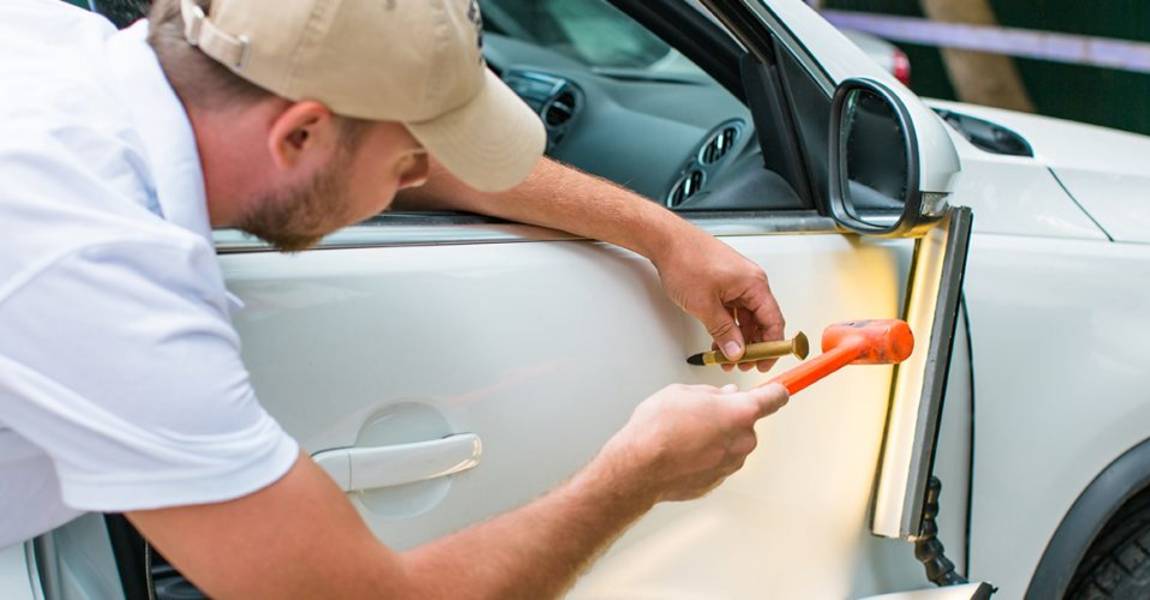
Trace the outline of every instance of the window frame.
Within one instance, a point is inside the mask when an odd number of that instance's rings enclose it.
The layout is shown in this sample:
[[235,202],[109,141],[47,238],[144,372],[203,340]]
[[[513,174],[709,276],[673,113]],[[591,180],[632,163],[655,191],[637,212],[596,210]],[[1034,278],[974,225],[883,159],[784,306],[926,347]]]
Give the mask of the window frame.
[[[775,61],[773,50],[758,52],[747,41],[748,36],[730,28],[728,19],[704,11],[714,11],[709,0],[603,0],[618,9],[692,61],[752,112],[744,85],[741,60],[748,53],[771,62]],[[356,232],[331,235],[318,246],[324,248],[372,245],[415,244],[432,243],[432,230],[438,233],[437,243],[482,243],[494,241],[526,241],[518,234],[505,235],[495,232],[454,231],[452,227],[499,226],[509,227],[515,225],[500,219],[465,213],[449,212],[387,211],[348,229]],[[797,185],[788,178],[797,193],[812,210],[697,210],[677,212],[680,216],[709,231],[715,228],[722,230],[727,221],[763,220],[794,225],[796,232],[841,232],[828,216],[825,202],[811,191],[817,189],[811,180],[808,153],[802,150],[801,136],[794,122],[793,100],[784,80],[768,92],[776,96],[774,100],[789,116],[789,121],[781,131],[789,147],[799,149],[799,156],[793,158],[803,172],[804,180]],[[218,238],[217,245],[222,253],[254,251],[263,244],[257,241],[243,241],[240,236],[228,234]],[[777,226],[766,226],[767,231],[780,232]],[[424,228],[419,235],[412,235],[413,228]],[[768,35],[765,42],[774,45],[773,35]],[[806,213],[798,220],[790,213]],[[527,238],[537,240],[543,239],[532,233]],[[580,239],[570,236],[550,239]],[[811,218],[817,218],[818,224],[812,225]]]
[[[478,215],[464,213],[401,212],[382,214],[360,224],[342,229],[324,238],[312,250],[364,248],[570,241],[586,241],[586,238],[565,232]],[[751,236],[774,235],[840,234],[844,232],[832,218],[811,210],[789,210],[785,211],[696,211],[680,215],[701,229],[715,236]],[[269,244],[234,229],[225,229],[212,232],[218,255],[278,251]]]

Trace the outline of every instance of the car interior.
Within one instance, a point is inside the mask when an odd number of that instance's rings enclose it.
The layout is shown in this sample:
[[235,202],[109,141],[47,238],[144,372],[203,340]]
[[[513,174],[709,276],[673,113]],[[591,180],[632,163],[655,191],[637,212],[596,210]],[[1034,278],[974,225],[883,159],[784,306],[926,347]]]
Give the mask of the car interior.
[[[485,32],[483,49],[489,65],[521,98],[539,113],[548,131],[548,156],[625,186],[654,201],[680,211],[737,210],[798,210],[812,208],[809,179],[798,162],[788,157],[791,116],[782,109],[787,105],[765,95],[783,91],[778,70],[762,68],[698,6],[687,2],[678,16],[689,20],[714,43],[694,44],[695,48],[724,58],[729,65],[742,65],[735,81],[721,82],[674,47],[674,41],[658,37],[658,23],[640,23],[636,18],[651,17],[650,12],[624,2],[614,6],[605,0],[481,0]],[[821,107],[809,112],[812,137],[825,128],[827,100],[792,64],[791,75],[800,78],[790,86],[808,98],[813,90]],[[753,116],[751,108],[759,101],[766,109]],[[676,32],[680,37],[684,31],[681,21]]]

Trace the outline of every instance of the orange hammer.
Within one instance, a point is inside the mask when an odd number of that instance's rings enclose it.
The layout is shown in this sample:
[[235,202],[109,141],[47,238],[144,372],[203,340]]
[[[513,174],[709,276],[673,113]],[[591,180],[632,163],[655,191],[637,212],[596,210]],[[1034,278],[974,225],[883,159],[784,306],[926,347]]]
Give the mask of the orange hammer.
[[864,320],[839,323],[826,327],[822,337],[822,355],[802,363],[772,379],[766,383],[780,383],[793,395],[826,376],[849,364],[895,364],[903,361],[910,356],[914,346],[913,334],[905,321],[894,319],[881,320]]

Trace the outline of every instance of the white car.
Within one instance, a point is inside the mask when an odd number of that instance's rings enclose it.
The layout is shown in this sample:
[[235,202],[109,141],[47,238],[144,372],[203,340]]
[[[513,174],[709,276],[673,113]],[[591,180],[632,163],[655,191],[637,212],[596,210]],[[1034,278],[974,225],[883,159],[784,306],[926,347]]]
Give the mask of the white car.
[[[551,156],[632,187],[712,232],[766,268],[790,327],[816,337],[830,323],[859,318],[906,318],[919,338],[915,354],[899,368],[852,366],[798,394],[783,411],[761,422],[759,447],[739,473],[701,501],[659,506],[616,542],[568,594],[571,599],[856,598],[922,590],[910,598],[985,598],[996,585],[996,598],[1142,598],[1150,594],[1150,417],[1147,321],[1150,309],[1150,139],[1063,121],[917,98],[800,0],[708,0],[709,16],[685,0],[611,0],[622,13],[581,31],[598,34],[599,56],[489,27],[487,60],[547,122]],[[706,332],[663,297],[651,265],[632,253],[557,232],[467,215],[394,213],[333,235],[314,251],[288,257],[233,232],[217,232],[220,257],[231,288],[247,305],[237,318],[251,375],[264,405],[340,483],[372,529],[393,548],[408,548],[525,503],[584,465],[646,395],[671,382],[754,385],[766,376],[689,366],[684,357],[710,346]],[[4,598],[197,598],[195,591],[135,537],[122,519],[88,516],[21,546],[0,550],[0,589]],[[641,54],[653,33],[706,75],[690,76],[621,61]],[[488,13],[515,6],[572,28],[586,16],[566,1],[484,0]],[[926,497],[931,475],[942,481],[939,513]],[[936,589],[915,557],[915,541],[935,580],[957,584]]]

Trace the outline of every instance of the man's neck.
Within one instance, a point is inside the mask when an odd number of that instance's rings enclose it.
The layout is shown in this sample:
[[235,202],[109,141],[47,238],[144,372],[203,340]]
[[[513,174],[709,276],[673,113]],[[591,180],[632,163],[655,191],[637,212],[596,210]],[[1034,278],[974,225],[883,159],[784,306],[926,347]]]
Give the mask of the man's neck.
[[270,164],[265,146],[266,126],[260,105],[256,104],[249,108],[234,110],[206,110],[185,106],[194,133],[203,176],[209,219],[213,228],[229,227],[236,224],[248,208],[246,203],[263,195],[267,191],[262,184],[270,179],[261,175],[268,171]]

